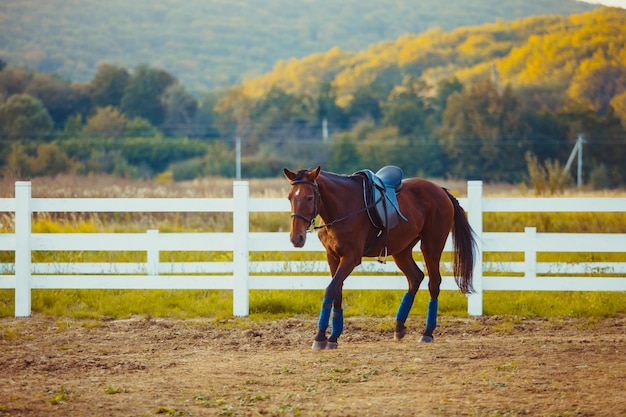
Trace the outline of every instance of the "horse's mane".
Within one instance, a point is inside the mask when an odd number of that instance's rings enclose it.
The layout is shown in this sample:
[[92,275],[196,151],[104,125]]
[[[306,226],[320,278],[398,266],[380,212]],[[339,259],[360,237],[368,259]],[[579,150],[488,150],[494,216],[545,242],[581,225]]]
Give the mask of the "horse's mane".
[[[321,170],[320,175],[325,177],[339,180],[344,179],[349,179],[355,176],[353,174],[349,175],[345,174],[340,174],[325,170]],[[311,173],[312,169],[299,169],[295,174],[294,181],[302,180],[305,176]]]
[[326,171],[322,170],[320,175],[326,176],[328,177],[332,177],[338,180],[345,179],[349,179],[353,178],[356,174],[349,174],[351,175],[345,174],[340,174],[329,171]]

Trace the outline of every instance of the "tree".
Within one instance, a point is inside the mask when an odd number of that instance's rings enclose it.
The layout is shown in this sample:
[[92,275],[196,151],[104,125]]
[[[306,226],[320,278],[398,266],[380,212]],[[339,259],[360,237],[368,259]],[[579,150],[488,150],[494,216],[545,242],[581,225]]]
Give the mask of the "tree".
[[30,174],[29,161],[29,157],[25,150],[25,146],[16,142],[7,147],[0,148],[2,151],[3,166],[2,170],[2,174],[4,177],[8,177],[20,179],[26,179]]
[[148,121],[147,119],[139,117],[135,117],[127,122],[125,126],[124,133],[127,137],[153,137],[160,136],[161,132]]
[[323,81],[320,85],[318,93],[315,99],[317,108],[317,119],[321,124],[325,119],[329,125],[330,135],[335,130],[345,129],[347,126],[347,118],[342,108],[337,105],[337,96],[334,88],[329,81]]
[[70,115],[77,113],[77,105],[80,101],[79,96],[79,91],[72,88],[71,83],[56,74],[48,73],[35,73],[24,92],[40,99],[48,111],[53,120],[56,127],[61,128],[64,126],[65,122]]
[[599,50],[590,58],[582,62],[572,80],[569,88],[567,92],[569,97],[587,105],[601,116],[607,115],[609,109],[611,100],[617,95],[626,90],[626,66],[624,63],[608,60],[603,51]]
[[537,111],[529,109],[527,105],[523,115],[524,120],[528,123],[531,132],[532,141],[531,145],[532,153],[541,161],[548,159],[562,159],[567,158],[567,153],[572,149],[568,145],[564,147],[568,142],[568,137],[570,133],[567,125],[559,115],[546,108]]
[[320,128],[316,114],[317,110],[315,101],[312,97],[304,93],[298,94],[290,94],[278,87],[273,87],[268,94],[256,103],[253,109],[252,116],[254,127],[251,138],[260,142],[267,140],[273,141],[276,146],[282,146],[287,141],[292,141],[296,139],[310,139],[314,137],[321,139]]
[[225,177],[234,176],[235,159],[233,150],[228,145],[226,142],[218,140],[219,141],[214,141],[209,144],[206,155],[203,159],[204,166],[202,172],[203,175],[210,176],[221,176]]
[[219,138],[219,133],[216,124],[219,117],[215,110],[215,106],[219,98],[217,93],[213,92],[208,92],[201,95],[197,110],[196,110],[193,123],[195,127],[194,135],[193,136],[201,138]]
[[33,74],[27,69],[19,67],[7,66],[0,71],[0,97],[8,98],[13,95],[23,93],[30,82]]
[[401,166],[409,175],[428,176],[441,176],[445,174],[444,167],[446,159],[441,149],[438,139],[433,133],[438,115],[444,110],[439,110],[439,101],[443,102],[443,109],[448,95],[457,89],[462,89],[462,85],[455,79],[439,85],[441,96],[432,97],[432,87],[421,79],[414,76],[408,76],[403,81],[402,85],[398,86],[391,92],[388,100],[383,106],[384,118],[382,123],[386,126],[395,126],[398,130],[399,137],[393,146],[389,146],[381,153],[394,154],[395,164]]
[[340,135],[333,141],[332,148],[332,156],[327,163],[327,170],[340,173],[350,173],[355,172],[363,168],[363,164],[357,151],[357,147],[355,141],[351,139],[349,134],[345,133]]
[[124,91],[124,94],[121,100],[121,109],[128,117],[142,117],[150,121],[150,123],[156,126],[161,126],[165,120],[166,110],[162,100],[163,95],[167,87],[175,83],[176,79],[171,75],[163,70],[149,68],[147,64],[140,64],[132,74]]
[[126,128],[128,121],[127,117],[116,108],[111,106],[101,107],[96,108],[96,113],[88,119],[84,131],[100,136],[107,137],[119,137],[122,135]]
[[68,137],[76,136],[83,131],[83,118],[81,114],[75,114],[67,118],[63,131],[65,136]]
[[462,178],[480,178],[494,180],[518,180],[525,165],[524,154],[528,148],[528,136],[530,129],[522,116],[523,112],[522,104],[515,96],[509,84],[501,94],[489,78],[466,85],[462,92],[453,94],[449,97],[447,107],[443,115],[441,134],[442,146],[452,164],[451,173]]
[[383,99],[381,92],[376,89],[375,86],[367,86],[365,87],[361,87],[355,92],[348,108],[346,111],[350,121],[353,124],[362,119],[372,118],[377,123],[381,120],[382,116],[381,103]]
[[215,111],[218,116],[216,122],[223,137],[238,137],[244,139],[248,137],[250,133],[251,117],[254,105],[253,101],[245,94],[243,87],[237,86],[229,89],[221,94],[214,107]]
[[282,112],[286,112],[293,98],[293,96],[280,87],[273,86],[260,100],[256,102],[253,110],[252,117],[258,117],[266,113],[272,109],[276,109]]
[[47,144],[42,144],[37,147],[37,155],[33,158],[29,158],[29,164],[32,175],[41,176],[50,176],[65,172],[70,168],[71,164],[68,157],[59,147],[56,143],[45,143]]
[[4,175],[22,179],[24,179],[35,176],[50,176],[65,172],[71,168],[72,164],[66,153],[63,152],[55,142],[41,144],[35,148],[32,146],[27,146],[20,143],[13,143],[7,150],[6,162],[2,170]]
[[48,111],[40,100],[28,94],[18,94],[12,96],[5,102],[0,105],[0,128],[3,138],[7,138],[11,140],[24,139],[35,139],[47,136],[53,128],[54,123]]
[[365,138],[357,142],[358,147],[357,150],[364,168],[368,168],[376,170],[386,165],[397,165],[404,169],[406,160],[412,158],[406,151],[407,148],[406,139],[399,137],[397,128],[391,125],[390,127],[378,128],[368,133]]
[[452,77],[439,80],[436,86],[436,95],[433,101],[433,105],[435,112],[437,118],[440,119],[444,112],[446,108],[448,98],[454,93],[463,91],[463,85],[456,77]]
[[166,117],[163,126],[164,133],[174,136],[190,136],[193,132],[194,128],[193,123],[194,118],[198,105],[196,99],[190,94],[186,90],[180,83],[174,83],[166,88],[162,97],[162,102],[165,108]]
[[90,96],[94,106],[102,107],[111,106],[120,107],[121,101],[130,78],[130,75],[127,69],[106,63],[99,66],[91,82],[91,92]]
[[[578,135],[582,133],[585,137],[583,159],[586,167],[605,165],[611,178],[611,182],[615,185],[623,185],[626,181],[626,171],[623,164],[626,159],[626,132],[617,115],[610,113],[605,116],[598,116],[596,112],[586,107],[572,107],[558,115],[569,130],[567,147],[565,149],[568,155],[574,145]],[[583,169],[583,181],[587,180],[589,170]],[[560,160],[565,160],[566,155]]]
[[408,135],[416,133],[425,133],[426,123],[427,118],[432,112],[432,106],[429,101],[428,96],[429,87],[425,82],[413,76],[409,76],[403,81],[402,85],[396,87],[390,94],[389,98],[383,106],[383,124],[386,126],[397,126],[399,135]]
[[620,118],[622,126],[626,129],[626,89],[625,91],[617,95],[612,99],[610,103],[614,110],[616,116]]
[[71,83],[71,89],[73,93],[73,97],[74,101],[72,109],[73,111],[72,115],[80,114],[84,120],[91,114],[94,108],[90,95],[91,91],[91,83]]

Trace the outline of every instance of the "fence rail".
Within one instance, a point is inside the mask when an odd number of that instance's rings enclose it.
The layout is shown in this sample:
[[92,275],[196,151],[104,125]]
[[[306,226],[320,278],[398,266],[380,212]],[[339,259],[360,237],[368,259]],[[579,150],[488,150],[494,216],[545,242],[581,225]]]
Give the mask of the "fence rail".
[[[250,261],[250,252],[303,251],[292,247],[286,232],[249,232],[249,214],[253,212],[290,212],[289,202],[284,198],[250,198],[248,182],[234,181],[232,198],[71,198],[31,198],[31,182],[16,182],[14,198],[0,199],[0,212],[15,212],[15,233],[0,235],[0,251],[15,252],[15,262],[0,264],[0,288],[15,290],[15,317],[23,317],[31,315],[31,289],[224,289],[233,291],[233,315],[246,316],[249,312],[249,289],[324,289],[329,281],[327,263],[319,261]],[[482,292],[489,290],[603,291],[626,291],[626,234],[537,233],[536,228],[528,227],[523,232],[497,233],[483,233],[483,212],[626,212],[626,198],[482,198],[482,181],[469,181],[468,197],[458,199],[468,213],[469,221],[478,236],[478,256],[474,272],[476,293],[468,296],[468,314],[483,315]],[[38,212],[220,212],[233,213],[233,232],[205,233],[160,233],[156,230],[148,230],[144,233],[32,233],[32,214]],[[376,289],[407,290],[406,280],[392,262],[381,264],[375,261],[365,260],[345,283],[345,289]],[[146,251],[146,262],[32,262],[32,253],[39,251]],[[537,262],[537,252],[611,252],[625,254],[618,262]],[[223,251],[232,253],[232,262],[160,262],[161,251]],[[482,262],[484,252],[523,252],[523,262]],[[456,289],[449,264],[442,263],[443,290]],[[308,252],[325,251],[319,240],[310,237],[304,249]],[[451,251],[452,246],[449,238],[444,250]]]

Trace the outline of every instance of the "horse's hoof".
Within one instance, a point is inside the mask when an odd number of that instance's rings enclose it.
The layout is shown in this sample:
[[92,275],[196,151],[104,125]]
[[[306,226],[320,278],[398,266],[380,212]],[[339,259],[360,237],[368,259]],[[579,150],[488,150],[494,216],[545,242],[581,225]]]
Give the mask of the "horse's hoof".
[[432,343],[434,340],[434,338],[430,336],[422,335],[419,341],[419,342],[424,343]]
[[407,329],[405,328],[397,332],[396,330],[394,333],[394,339],[395,341],[399,341],[403,339],[407,332]]
[[313,350],[323,350],[327,348],[328,342],[327,340],[322,340],[324,341],[314,341],[312,347]]
[[338,345],[338,342],[333,342],[329,341],[327,345],[327,348],[330,349],[337,349]]

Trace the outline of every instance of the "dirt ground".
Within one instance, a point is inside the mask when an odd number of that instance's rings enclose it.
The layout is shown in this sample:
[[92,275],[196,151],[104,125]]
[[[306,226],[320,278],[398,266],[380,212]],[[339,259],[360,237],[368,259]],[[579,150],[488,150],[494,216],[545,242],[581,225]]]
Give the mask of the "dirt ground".
[[206,415],[341,416],[626,416],[626,317],[603,319],[527,319],[514,317],[462,318],[441,318],[434,344],[419,344],[418,318],[411,318],[409,333],[402,342],[393,342],[393,319],[348,317],[338,350],[314,351],[310,348],[317,318],[303,317],[263,322],[239,319],[217,322],[209,320],[175,320],[138,317],[127,320],[98,321],[36,316],[26,319],[0,318],[0,416],[202,416]]

